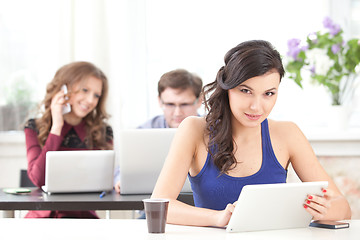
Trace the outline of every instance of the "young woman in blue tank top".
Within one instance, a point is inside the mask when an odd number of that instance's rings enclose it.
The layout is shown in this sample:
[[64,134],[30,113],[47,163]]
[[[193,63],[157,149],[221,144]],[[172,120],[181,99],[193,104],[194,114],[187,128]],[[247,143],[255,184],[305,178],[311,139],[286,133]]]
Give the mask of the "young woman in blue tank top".
[[[225,56],[225,65],[219,70],[215,81],[205,86],[203,91],[207,113],[206,117],[188,117],[180,125],[174,139],[167,158],[152,195],[153,198],[169,198],[168,223],[201,226],[214,226],[223,227],[227,225],[239,195],[243,186],[250,184],[267,183],[286,183],[287,168],[290,162],[301,181],[329,181],[329,186],[324,190],[324,197],[309,195],[308,199],[304,200],[304,211],[308,211],[315,219],[330,219],[334,220],[349,219],[352,215],[347,201],[319,163],[309,143],[299,128],[293,122],[283,122],[267,119],[276,101],[281,79],[285,74],[279,53],[267,41],[248,41],[240,44],[229,51]],[[195,206],[191,206],[176,200],[188,174],[194,195]]]

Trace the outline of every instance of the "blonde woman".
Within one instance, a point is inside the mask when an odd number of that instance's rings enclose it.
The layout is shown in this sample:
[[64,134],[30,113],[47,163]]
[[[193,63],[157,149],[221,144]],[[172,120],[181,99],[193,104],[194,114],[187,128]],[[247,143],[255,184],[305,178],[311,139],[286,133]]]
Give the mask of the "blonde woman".
[[[24,130],[25,132],[28,164],[28,175],[30,179],[36,186],[41,187],[45,182],[45,156],[47,151],[53,151],[97,149],[113,149],[113,137],[112,128],[105,122],[108,117],[105,108],[106,99],[108,94],[108,81],[105,75],[101,70],[91,63],[87,62],[73,62],[62,67],[57,71],[53,79],[47,86],[45,98],[40,106],[44,110],[40,118],[28,120]],[[94,211],[30,211],[25,217],[34,218],[43,218],[47,217],[56,218],[68,217],[81,218],[98,218]]]

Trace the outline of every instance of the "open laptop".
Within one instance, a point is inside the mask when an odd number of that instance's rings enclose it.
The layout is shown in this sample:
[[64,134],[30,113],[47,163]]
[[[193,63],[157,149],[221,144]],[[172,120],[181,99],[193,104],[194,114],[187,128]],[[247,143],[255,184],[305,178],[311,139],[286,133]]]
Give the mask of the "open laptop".
[[322,188],[326,188],[328,186],[328,182],[312,182],[290,183],[269,184],[247,185],[243,187],[237,203],[233,212],[226,230],[228,232],[236,232],[253,231],[309,227],[312,217],[304,208],[303,206],[308,194],[323,195]]
[[[177,129],[171,128],[162,129],[158,128],[159,129],[139,129],[123,130],[121,133],[121,141],[119,155],[120,179],[120,184],[121,194],[151,194],[153,190],[166,158],[173,138]],[[190,182],[187,179],[181,192],[191,192]]]
[[45,184],[42,188],[45,193],[68,193],[95,192],[108,191],[113,189],[113,180],[114,168],[115,154],[113,150],[82,150],[78,151],[49,151],[46,153]]

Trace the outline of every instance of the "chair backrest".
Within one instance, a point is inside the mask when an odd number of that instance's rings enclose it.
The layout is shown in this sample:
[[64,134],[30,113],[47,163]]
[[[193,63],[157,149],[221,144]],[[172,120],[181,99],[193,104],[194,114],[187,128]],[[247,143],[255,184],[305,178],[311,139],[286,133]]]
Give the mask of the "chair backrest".
[[26,169],[21,169],[20,172],[20,187],[36,187],[31,181],[28,176],[27,171]]

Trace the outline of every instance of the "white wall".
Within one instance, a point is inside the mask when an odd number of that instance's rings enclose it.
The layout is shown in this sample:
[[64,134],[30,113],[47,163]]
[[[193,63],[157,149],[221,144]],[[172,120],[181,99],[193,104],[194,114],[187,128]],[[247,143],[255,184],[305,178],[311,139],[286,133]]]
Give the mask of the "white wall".
[[[178,68],[184,68],[196,73],[207,83],[213,81],[219,68],[223,65],[223,57],[228,50],[243,41],[253,39],[264,39],[270,41],[284,57],[287,51],[287,40],[291,38],[305,38],[307,34],[322,28],[322,21],[325,16],[330,15],[345,28],[349,27],[348,21],[351,1],[359,0],[305,0],[301,1],[289,0],[170,0],[54,0],[50,2],[46,0],[16,0],[12,1],[0,0],[0,46],[2,50],[0,57],[0,77],[5,80],[0,81],[0,92],[14,80],[14,75],[23,75],[32,87],[34,101],[39,101],[43,98],[46,85],[59,67],[71,61],[84,60],[93,62],[105,71],[110,81],[110,92],[108,104],[108,110],[112,117],[110,121],[115,130],[115,136],[120,128],[133,128],[155,115],[161,113],[157,101],[157,82],[163,73]],[[319,111],[329,105],[328,95],[320,88],[316,88],[305,83],[305,90],[301,90],[289,78],[284,78],[281,84],[278,102],[271,117],[295,121],[300,125],[317,127],[327,121]],[[359,126],[360,98],[358,93],[353,107],[355,119],[351,121],[354,126]],[[3,93],[0,97],[0,104],[4,102]]]

